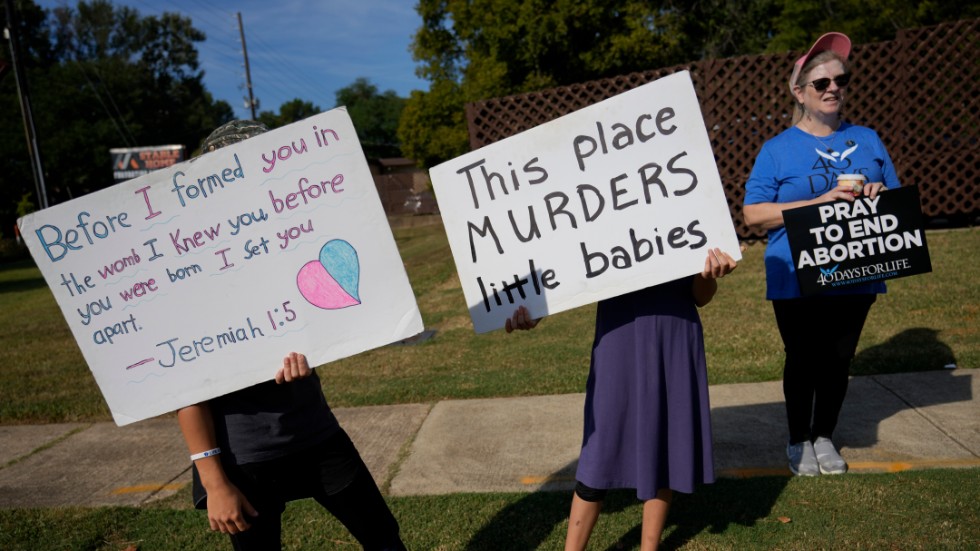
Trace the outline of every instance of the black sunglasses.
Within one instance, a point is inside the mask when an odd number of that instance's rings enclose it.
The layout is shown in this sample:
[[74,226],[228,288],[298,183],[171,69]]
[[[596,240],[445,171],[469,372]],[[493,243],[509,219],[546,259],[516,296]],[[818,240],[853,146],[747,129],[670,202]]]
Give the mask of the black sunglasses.
[[827,77],[816,79],[806,84],[812,85],[817,92],[823,92],[828,89],[832,80],[840,88],[846,88],[848,85],[851,77],[850,73],[844,73],[832,79]]

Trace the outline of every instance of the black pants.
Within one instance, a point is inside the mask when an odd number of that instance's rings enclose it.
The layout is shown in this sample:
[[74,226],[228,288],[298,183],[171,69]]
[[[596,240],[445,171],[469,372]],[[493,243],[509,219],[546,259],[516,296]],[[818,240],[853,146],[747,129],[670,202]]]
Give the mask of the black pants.
[[875,294],[860,294],[810,297],[772,301],[777,324],[785,347],[785,360],[783,376],[783,386],[789,429],[789,439],[792,444],[819,437],[830,438],[837,424],[840,411],[847,391],[850,363],[855,353],[862,329],[871,306],[877,298]]
[[404,551],[405,547],[399,537],[399,527],[370,473],[347,434],[342,429],[322,444],[306,451],[281,459],[227,468],[230,479],[246,496],[260,516],[248,519],[252,527],[242,533],[230,536],[235,550],[239,551],[281,549],[281,514],[285,511],[285,502],[305,498],[313,498],[342,523],[367,551]]

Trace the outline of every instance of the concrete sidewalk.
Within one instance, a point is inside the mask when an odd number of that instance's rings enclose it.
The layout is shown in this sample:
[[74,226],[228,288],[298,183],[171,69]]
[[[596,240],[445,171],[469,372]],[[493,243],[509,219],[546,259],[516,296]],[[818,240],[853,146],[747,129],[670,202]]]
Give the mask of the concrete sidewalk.
[[[336,409],[336,414],[356,444],[378,482],[394,496],[478,492],[522,492],[571,489],[580,443],[584,394],[447,401],[432,403]],[[121,428],[109,423],[0,427],[0,508],[80,506],[139,505],[169,496],[190,482],[189,460],[175,418],[146,420]],[[852,378],[835,440],[854,472],[883,472],[924,468],[980,466],[980,370],[964,369]],[[789,475],[784,454],[786,431],[780,382],[721,385],[711,387],[716,469],[721,476]]]

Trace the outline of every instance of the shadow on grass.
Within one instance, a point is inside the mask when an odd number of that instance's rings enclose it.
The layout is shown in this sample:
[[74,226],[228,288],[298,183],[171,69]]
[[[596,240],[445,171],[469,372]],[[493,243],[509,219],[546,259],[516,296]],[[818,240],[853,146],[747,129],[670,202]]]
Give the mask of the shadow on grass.
[[547,540],[556,527],[567,519],[570,500],[570,492],[540,491],[529,494],[499,511],[496,515],[473,536],[466,546],[467,551],[496,551],[504,548],[511,549],[536,549]]
[[38,278],[27,279],[23,279],[8,281],[4,281],[0,282],[0,294],[11,293],[17,293],[30,291],[48,287],[43,278],[37,277]]
[[863,350],[854,358],[851,368],[851,375],[869,375],[913,372],[942,369],[945,365],[957,363],[952,349],[938,338],[939,331],[931,328],[919,327],[904,330],[881,344]]
[[[771,476],[746,479],[719,479],[716,483],[699,487],[694,494],[675,494],[661,548],[672,549],[681,547],[706,530],[715,533],[725,532],[733,523],[749,527],[770,516],[773,507],[788,482],[788,477]],[[541,491],[532,493],[501,510],[471,538],[466,547],[468,551],[496,551],[500,549],[531,550],[539,548],[551,538],[555,530],[567,521],[572,492],[568,491]],[[613,490],[606,497],[593,539],[593,549],[599,543],[599,532],[604,530],[603,525],[630,526],[613,542],[607,544],[606,551],[639,548],[642,530],[642,507],[633,490]],[[632,508],[635,519],[625,520],[611,517]],[[559,534],[558,541],[564,541],[564,534]],[[566,468],[559,472],[564,473],[570,469]]]
[[[25,271],[30,268],[35,268],[35,265],[31,259],[0,263],[0,294],[22,292],[47,287],[46,282],[38,271]],[[24,274],[11,274],[6,272],[15,272],[25,270]]]
[[[743,479],[721,478],[713,484],[702,487],[692,495],[676,495],[668,521],[668,532],[662,543],[662,549],[675,549],[683,546],[699,534],[706,531],[715,534],[723,533],[732,525],[751,527],[770,517],[773,508],[789,481],[789,476],[768,476]],[[639,524],[621,541],[631,547],[639,547],[641,526]]]

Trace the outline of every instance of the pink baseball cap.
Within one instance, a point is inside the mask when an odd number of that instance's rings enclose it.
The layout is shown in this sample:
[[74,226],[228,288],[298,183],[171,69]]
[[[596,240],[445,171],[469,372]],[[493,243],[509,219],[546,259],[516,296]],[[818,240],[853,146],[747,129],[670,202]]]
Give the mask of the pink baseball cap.
[[801,70],[812,57],[824,51],[830,50],[836,53],[846,61],[848,57],[851,49],[851,41],[846,35],[836,32],[831,32],[823,35],[816,41],[806,54],[801,57],[795,62],[792,74],[789,83],[791,92],[799,77]]

